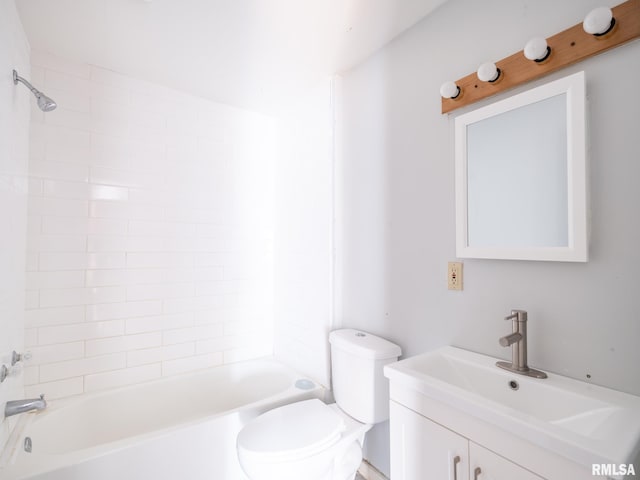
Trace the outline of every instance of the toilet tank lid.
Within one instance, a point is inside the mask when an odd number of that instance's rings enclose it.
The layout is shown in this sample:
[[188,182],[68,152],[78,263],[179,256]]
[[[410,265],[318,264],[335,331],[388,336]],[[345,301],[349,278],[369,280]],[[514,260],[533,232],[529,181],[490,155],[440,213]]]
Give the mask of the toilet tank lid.
[[397,345],[385,339],[369,333],[354,329],[341,329],[330,332],[329,341],[333,347],[337,348],[354,355],[366,358],[377,359],[385,359],[396,358],[401,355],[401,348]]

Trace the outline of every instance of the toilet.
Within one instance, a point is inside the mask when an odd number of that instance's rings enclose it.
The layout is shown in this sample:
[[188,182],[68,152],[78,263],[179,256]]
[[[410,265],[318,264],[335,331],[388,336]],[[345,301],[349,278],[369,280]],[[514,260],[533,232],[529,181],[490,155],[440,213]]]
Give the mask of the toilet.
[[240,465],[250,480],[352,480],[362,460],[362,447],[366,432],[375,424],[387,420],[389,416],[389,400],[388,381],[383,374],[384,365],[396,361],[401,354],[400,347],[382,338],[355,329],[343,329],[330,332],[331,360],[333,393],[336,403],[326,404],[318,399],[300,401],[270,410],[249,422],[239,433],[237,439],[237,448]]

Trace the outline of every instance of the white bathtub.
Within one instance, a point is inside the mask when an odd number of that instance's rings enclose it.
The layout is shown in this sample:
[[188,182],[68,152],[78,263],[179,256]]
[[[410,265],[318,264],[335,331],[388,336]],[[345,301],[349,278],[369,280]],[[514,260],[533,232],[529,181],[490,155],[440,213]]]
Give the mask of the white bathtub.
[[[196,373],[79,397],[62,401],[51,401],[46,411],[36,414],[23,414],[14,439],[14,453],[8,452],[11,464],[0,469],[0,479],[67,480],[132,480],[151,479],[228,480],[245,479],[237,460],[235,444],[237,434],[247,421],[274,407],[295,401],[324,395],[324,390],[315,384],[308,389],[296,388],[295,383],[301,376],[271,359],[263,359],[218,367]],[[32,452],[28,454],[23,448],[25,437],[31,437]]]

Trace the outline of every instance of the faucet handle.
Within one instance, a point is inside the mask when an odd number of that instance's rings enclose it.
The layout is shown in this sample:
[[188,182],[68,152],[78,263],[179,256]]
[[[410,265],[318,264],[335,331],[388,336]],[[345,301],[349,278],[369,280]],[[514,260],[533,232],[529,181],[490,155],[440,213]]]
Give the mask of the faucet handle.
[[518,313],[516,312],[512,312],[511,314],[505,317],[504,318],[505,321],[517,319],[518,315]]

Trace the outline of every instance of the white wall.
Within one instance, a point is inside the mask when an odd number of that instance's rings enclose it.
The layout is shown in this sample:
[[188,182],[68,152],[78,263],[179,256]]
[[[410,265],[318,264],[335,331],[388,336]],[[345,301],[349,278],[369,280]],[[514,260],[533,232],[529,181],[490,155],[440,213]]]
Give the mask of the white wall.
[[308,90],[296,103],[279,116],[279,151],[276,176],[275,283],[275,337],[274,352],[277,358],[324,385],[330,387],[328,334],[333,325],[333,196],[334,142],[334,91],[337,79],[327,80]]
[[[0,365],[4,364],[10,367],[11,351],[23,351],[25,256],[24,249],[26,234],[27,186],[29,115],[29,105],[32,98],[31,94],[23,85],[14,86],[12,79],[12,70],[16,69],[22,76],[28,78],[30,74],[29,55],[29,45],[20,22],[13,0],[0,0],[0,220],[2,224],[0,239]],[[22,376],[19,372],[15,372],[0,385],[0,412],[4,411],[4,402],[24,397]],[[15,423],[15,417],[7,420],[0,413],[0,454]]]
[[[508,359],[510,352],[499,346],[497,340],[511,328],[502,318],[514,307],[529,310],[529,361],[536,367],[596,383],[640,395],[640,323],[638,319],[638,282],[640,226],[637,208],[640,203],[639,121],[640,101],[640,42],[636,41],[575,65],[525,88],[585,69],[589,101],[590,181],[592,224],[590,259],[587,264],[484,260],[464,260],[464,292],[446,290],[447,261],[455,261],[453,116],[440,115],[439,86],[444,80],[462,78],[486,60],[498,60],[521,49],[530,36],[550,36],[581,21],[589,10],[601,4],[615,5],[618,1],[451,0],[362,65],[344,74],[344,148],[338,187],[343,198],[339,210],[337,291],[340,295],[338,319],[346,325],[374,332],[400,344],[407,356],[449,344]],[[388,473],[388,425],[381,425],[369,435],[366,457]]]
[[273,177],[275,134],[273,118],[203,100],[90,65],[72,62],[40,52],[32,52],[33,82],[59,103],[58,110],[45,114],[37,110],[32,112],[27,280],[26,341],[34,356],[25,374],[26,394],[45,393],[54,398],[139,382],[272,353],[273,321]]

